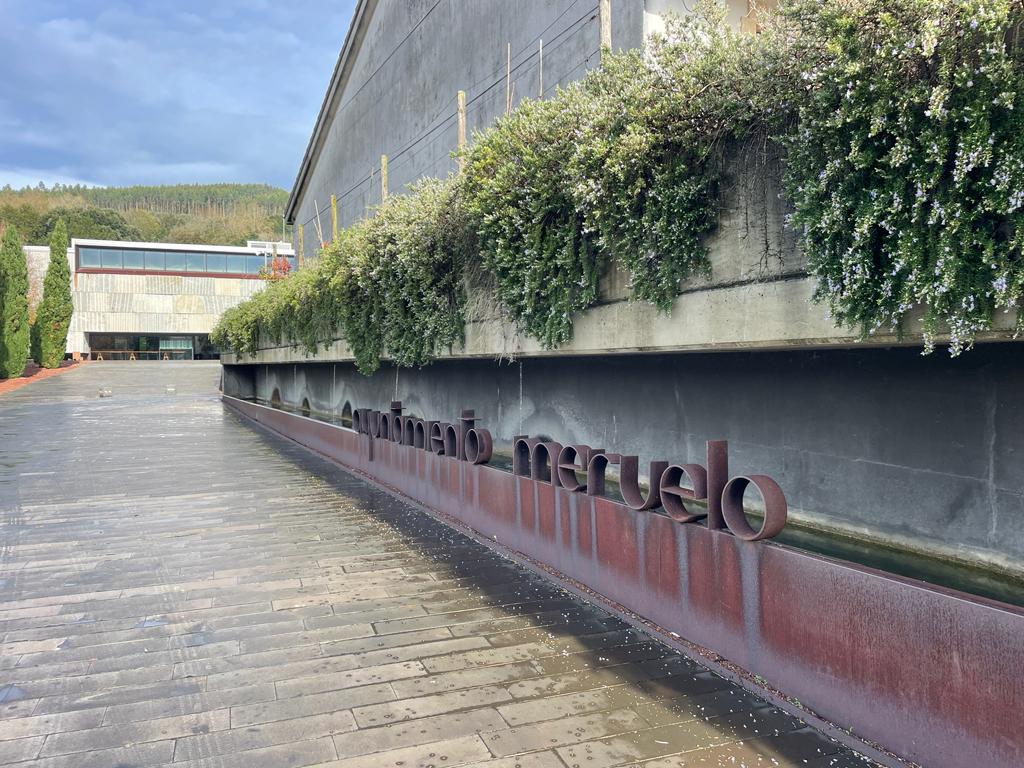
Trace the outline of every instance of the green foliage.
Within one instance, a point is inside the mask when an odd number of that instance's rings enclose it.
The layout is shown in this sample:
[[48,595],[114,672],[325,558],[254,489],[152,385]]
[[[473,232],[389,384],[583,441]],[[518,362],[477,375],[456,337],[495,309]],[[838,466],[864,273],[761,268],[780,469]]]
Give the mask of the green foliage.
[[669,22],[665,36],[652,39],[646,50],[610,57],[579,86],[587,103],[580,132],[573,139],[567,182],[574,193],[577,209],[584,212],[586,229],[600,234],[599,245],[630,273],[633,298],[648,301],[669,312],[683,279],[710,272],[704,237],[717,226],[720,182],[727,178],[728,162],[746,144],[768,142],[791,121],[792,104],[787,86],[789,81],[776,37],[770,31],[757,36],[738,34],[725,21],[723,6],[703,1],[687,19]]
[[34,350],[33,356],[43,368],[58,368],[66,351],[67,335],[73,309],[70,281],[70,269],[66,254],[68,246],[68,233],[63,220],[58,220],[50,236],[50,259],[44,282],[43,297],[36,313],[34,329],[38,339],[38,350]]
[[339,328],[363,373],[373,373],[385,353],[402,366],[424,366],[442,349],[462,342],[465,295],[462,280],[470,235],[455,199],[457,191],[451,181],[429,180],[415,187],[410,195],[390,197],[377,211],[377,215],[340,232],[338,240],[323,250],[318,261],[283,280],[274,281],[253,298],[225,312],[210,338],[216,345],[243,353],[254,353],[261,337],[279,343],[290,338],[314,353],[324,341],[333,340]]
[[719,6],[703,2],[695,15],[669,25],[666,36],[654,40],[645,51],[605,56],[602,67],[545,102],[528,100],[477,138],[466,156],[466,202],[479,235],[481,263],[495,276],[498,299],[523,330],[551,348],[570,340],[573,315],[598,300],[600,276],[608,259],[619,263],[630,273],[633,298],[650,302],[669,312],[683,279],[710,271],[704,239],[717,225],[718,191],[727,159],[739,141],[763,136],[787,123],[792,106],[784,95],[785,73],[773,35],[747,36],[731,31]]
[[43,220],[43,215],[29,204],[9,202],[0,204],[0,222],[7,226],[14,226],[25,243],[32,243],[43,242],[46,236],[46,232]]
[[1024,8],[1019,0],[918,0],[896,3],[879,0],[820,4],[814,0],[798,0],[787,14],[797,42],[794,51],[806,84],[798,128],[789,139],[786,187],[795,207],[794,222],[818,282],[818,296],[841,323],[860,327],[866,335],[886,325],[900,329],[910,310],[923,306],[926,350],[932,348],[935,336],[948,328],[952,355],[970,347],[977,333],[990,327],[995,310],[1019,310],[1024,292],[1024,99],[1021,34]]
[[[432,360],[438,351],[463,342],[465,294],[463,276],[471,238],[451,182],[427,180],[414,187],[410,195],[390,197],[374,218],[353,229],[341,244],[343,255],[347,247],[356,258],[345,260],[353,268],[336,270],[332,283],[341,293],[342,326],[364,372],[375,370],[384,351],[400,366],[423,366]],[[365,343],[352,343],[374,320],[379,331],[368,334]]]
[[562,91],[551,101],[524,101],[512,114],[499,119],[491,129],[477,137],[466,159],[464,198],[479,240],[480,259],[484,268],[494,276],[498,301],[525,332],[539,339],[545,347],[552,348],[569,340],[572,332],[572,315],[597,300],[602,258],[596,247],[596,233],[586,230],[584,215],[577,209],[569,183],[567,165],[587,104],[580,86]]
[[6,226],[0,246],[0,378],[20,377],[24,371],[29,353],[30,337],[28,298],[28,279],[27,266],[20,238],[14,226]]
[[114,210],[95,208],[56,208],[49,211],[43,219],[43,228],[51,236],[59,222],[64,222],[68,236],[73,239],[90,239],[139,241],[142,234],[135,228],[128,224],[123,215]]

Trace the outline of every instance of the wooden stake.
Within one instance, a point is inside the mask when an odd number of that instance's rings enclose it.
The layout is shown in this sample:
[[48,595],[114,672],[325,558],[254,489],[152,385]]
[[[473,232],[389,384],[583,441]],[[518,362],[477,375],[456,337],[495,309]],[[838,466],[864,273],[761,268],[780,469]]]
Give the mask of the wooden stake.
[[539,44],[539,98],[543,98],[544,94],[544,71],[543,67],[544,63],[543,58],[543,39],[540,39]]
[[298,260],[301,265],[304,260],[304,226],[300,223],[298,226],[298,232],[299,254]]
[[464,170],[465,160],[462,154],[466,144],[466,92],[461,90],[457,94],[458,133],[457,136],[459,154],[458,161],[460,170]]
[[338,225],[337,200],[336,195],[332,194],[331,197],[331,214],[332,236],[331,242],[333,242],[337,239]]
[[506,114],[509,114],[511,110],[511,43],[507,43],[507,50],[506,81]]
[[381,154],[381,198],[382,202],[386,200],[388,196],[388,156],[385,154]]
[[600,30],[600,40],[603,57],[606,52],[611,52],[612,42],[611,19],[611,0],[599,0]]

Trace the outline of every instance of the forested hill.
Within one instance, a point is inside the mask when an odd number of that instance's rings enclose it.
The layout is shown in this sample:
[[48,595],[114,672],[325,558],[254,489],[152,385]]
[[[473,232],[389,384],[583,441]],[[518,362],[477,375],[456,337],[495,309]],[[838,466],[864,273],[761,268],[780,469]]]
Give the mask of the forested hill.
[[247,184],[198,184],[184,185],[113,187],[104,188],[63,185],[33,187],[16,190],[8,186],[0,189],[0,227],[13,223],[25,243],[45,244],[57,218],[65,218],[70,237],[236,245],[244,245],[246,240],[276,240],[282,238],[281,219],[287,198],[287,191],[267,185]]
[[256,206],[263,214],[281,216],[289,194],[284,190],[266,185],[242,184],[192,185],[138,186],[107,188],[91,188],[77,187],[61,188],[81,196],[92,205],[122,211],[142,209],[158,213],[187,214],[210,211],[226,212],[238,207]]

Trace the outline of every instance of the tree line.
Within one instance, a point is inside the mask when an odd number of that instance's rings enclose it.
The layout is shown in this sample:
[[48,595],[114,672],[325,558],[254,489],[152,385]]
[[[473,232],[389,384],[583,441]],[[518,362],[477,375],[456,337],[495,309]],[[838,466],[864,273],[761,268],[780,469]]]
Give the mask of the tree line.
[[281,217],[287,197],[286,191],[266,185],[234,184],[143,186],[100,188],[58,184],[48,187],[42,184],[16,190],[7,185],[0,190],[0,224],[14,225],[26,244],[46,244],[58,220],[64,220],[70,238],[110,239],[155,242],[183,242],[205,244],[244,245],[247,240],[274,240],[282,238]]

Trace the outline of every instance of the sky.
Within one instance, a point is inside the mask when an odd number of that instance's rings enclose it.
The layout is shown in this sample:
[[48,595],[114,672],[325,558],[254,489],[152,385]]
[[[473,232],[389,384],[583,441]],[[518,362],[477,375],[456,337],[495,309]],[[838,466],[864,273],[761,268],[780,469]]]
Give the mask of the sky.
[[354,10],[355,0],[0,0],[0,187],[61,183],[109,186],[217,182],[269,183],[290,190]]

